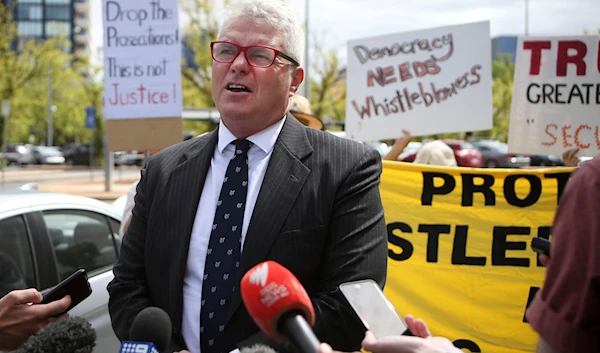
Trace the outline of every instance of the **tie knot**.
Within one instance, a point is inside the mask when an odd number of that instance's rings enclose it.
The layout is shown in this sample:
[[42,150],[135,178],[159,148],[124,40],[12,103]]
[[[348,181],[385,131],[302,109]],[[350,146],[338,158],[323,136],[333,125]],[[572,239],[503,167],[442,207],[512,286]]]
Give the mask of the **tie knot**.
[[233,141],[236,151],[235,150],[235,155],[243,154],[247,154],[248,151],[250,147],[251,143],[249,140],[243,139],[240,139]]

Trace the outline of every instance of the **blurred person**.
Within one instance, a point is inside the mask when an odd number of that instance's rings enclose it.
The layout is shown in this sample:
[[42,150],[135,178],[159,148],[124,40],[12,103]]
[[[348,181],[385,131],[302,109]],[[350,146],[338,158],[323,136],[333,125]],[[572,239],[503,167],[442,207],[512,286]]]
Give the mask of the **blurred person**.
[[543,285],[525,313],[531,327],[539,334],[538,353],[564,353],[575,352],[579,353],[600,352],[600,218],[597,213],[600,206],[600,157],[595,157],[575,170],[565,188],[557,209],[552,227],[552,244],[549,257],[540,255],[540,260],[548,267]]
[[292,98],[304,78],[304,70],[297,60],[303,57],[304,32],[287,4],[278,0],[241,0],[228,3],[217,41],[211,43],[213,97],[221,118],[218,128],[203,136],[165,148],[147,160],[137,187],[132,219],[122,242],[120,256],[113,269],[115,277],[108,286],[111,321],[117,337],[126,341],[133,318],[148,306],[159,306],[169,314],[173,325],[170,347],[173,351],[185,349],[193,353],[220,353],[261,343],[274,346],[282,353],[291,349],[275,345],[256,325],[240,299],[239,280],[250,268],[268,259],[278,262],[297,277],[311,298],[316,313],[315,334],[337,349],[351,351],[359,348],[365,329],[339,290],[339,284],[364,279],[373,279],[383,289],[387,268],[387,235],[379,188],[382,163],[378,152],[358,142],[339,138],[329,133],[306,127],[289,114]]
[[324,124],[320,118],[312,114],[309,100],[303,96],[296,94],[292,97],[292,101],[290,109],[290,113],[299,121],[304,125],[315,129],[324,131],[325,129]]
[[397,159],[404,150],[408,144],[412,141],[412,137],[409,131],[405,130],[402,130],[403,136],[396,139],[392,147],[388,152],[383,158],[383,160],[389,160],[396,161]]
[[440,140],[436,140],[425,143],[420,149],[417,154],[413,163],[420,164],[424,164],[444,166],[457,166],[456,158],[453,150],[447,144]]
[[42,302],[42,294],[34,288],[22,290],[14,290],[0,298],[0,351],[11,351],[16,349],[25,342],[28,338],[36,333],[49,323],[69,315],[65,312],[72,302],[70,296],[66,296],[59,300],[46,304],[38,304]]
[[[422,319],[416,319],[411,315],[407,315],[405,319],[407,326],[414,336],[388,336],[377,339],[370,331],[366,331],[364,340],[362,342],[362,346],[366,351],[374,353],[462,353],[462,351],[453,345],[451,341],[445,338],[432,336],[429,329],[426,324]],[[319,348],[319,353],[332,353],[334,352],[329,344],[323,342]]]

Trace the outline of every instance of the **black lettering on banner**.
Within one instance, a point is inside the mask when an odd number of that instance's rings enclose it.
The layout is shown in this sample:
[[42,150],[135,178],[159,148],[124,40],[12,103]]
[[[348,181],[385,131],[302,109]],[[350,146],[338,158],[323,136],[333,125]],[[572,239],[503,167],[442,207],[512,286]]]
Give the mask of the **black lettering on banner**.
[[555,179],[557,180],[557,204],[559,202],[565,187],[570,178],[571,172],[561,172],[559,173],[552,173],[544,174],[545,179],[546,178]]
[[[542,191],[542,185],[541,180],[537,177],[533,175],[516,174],[514,175],[509,175],[505,178],[504,185],[504,191],[505,197],[508,203],[514,206],[521,207],[527,207],[532,205],[538,201]],[[529,181],[530,185],[530,191],[528,195],[523,199],[519,199],[516,194],[515,187],[516,181],[521,178],[523,178]]]
[[540,88],[539,84],[533,83],[531,83],[527,88],[527,99],[530,103],[535,104],[537,104],[540,100],[540,94],[538,94],[534,97],[536,97],[536,100],[531,99],[531,95],[530,92],[532,87]]
[[523,322],[525,323],[529,322],[528,321],[526,317],[526,312],[528,308],[534,299],[537,292],[540,288],[538,287],[530,287],[528,298],[526,305],[525,311],[523,317]]
[[506,250],[525,250],[527,247],[527,242],[522,241],[516,242],[511,242],[507,241],[507,235],[530,235],[530,227],[507,227],[495,226],[493,232],[492,259],[492,266],[504,266],[527,267],[529,266],[529,258],[506,258]]
[[[551,227],[547,226],[542,226],[538,228],[538,236],[539,238],[543,238],[549,240],[551,232]],[[537,260],[537,267],[544,267],[544,266],[541,262],[538,255]]]
[[[474,193],[478,192],[483,194],[485,199],[485,206],[495,205],[495,193],[491,188],[495,181],[493,175],[481,174],[470,174],[466,173],[462,175],[462,180],[463,188],[461,206],[473,206],[473,197]],[[476,186],[474,182],[475,178],[483,179],[483,183],[477,185]]]
[[408,224],[400,222],[395,222],[387,225],[388,241],[394,245],[398,246],[403,249],[401,254],[394,253],[392,249],[388,249],[388,256],[392,259],[398,261],[402,261],[406,260],[412,256],[414,249],[412,245],[409,241],[394,234],[393,233],[394,230],[399,230],[404,233],[412,233],[412,229]]
[[[455,188],[456,184],[455,180],[451,175],[443,173],[431,172],[423,172],[423,189],[421,199],[422,205],[432,205],[433,195],[444,195],[448,194]],[[434,182],[435,178],[440,178],[444,180],[444,182],[441,186],[437,187],[434,186]]]
[[428,234],[427,249],[427,262],[438,263],[439,236],[441,234],[449,234],[451,229],[450,225],[432,224],[433,225],[423,224],[419,224],[418,232]]
[[466,255],[467,243],[468,230],[468,226],[456,226],[455,233],[452,256],[452,264],[459,265],[485,266],[486,262],[486,257],[470,257]]
[[475,353],[479,353],[482,351],[481,350],[478,345],[474,342],[469,340],[463,339],[458,339],[453,342],[454,346],[455,346],[460,349],[467,349],[471,352]]

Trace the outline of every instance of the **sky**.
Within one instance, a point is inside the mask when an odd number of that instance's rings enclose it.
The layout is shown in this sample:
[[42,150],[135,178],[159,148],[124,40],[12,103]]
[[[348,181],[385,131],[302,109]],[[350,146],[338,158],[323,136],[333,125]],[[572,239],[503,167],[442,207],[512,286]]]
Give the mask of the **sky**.
[[[489,20],[492,38],[501,35],[523,35],[525,31],[525,0],[346,0],[309,0],[309,40],[317,38],[325,48],[338,50],[345,63],[345,57],[347,41],[362,38],[421,29]],[[594,32],[600,28],[600,0],[528,0],[529,8],[529,35],[535,36],[552,35],[581,35],[586,30]],[[102,47],[102,35],[101,0],[91,0],[92,48]],[[300,19],[304,22],[306,5],[305,0],[288,0]],[[180,22],[184,23],[185,19],[180,17]]]

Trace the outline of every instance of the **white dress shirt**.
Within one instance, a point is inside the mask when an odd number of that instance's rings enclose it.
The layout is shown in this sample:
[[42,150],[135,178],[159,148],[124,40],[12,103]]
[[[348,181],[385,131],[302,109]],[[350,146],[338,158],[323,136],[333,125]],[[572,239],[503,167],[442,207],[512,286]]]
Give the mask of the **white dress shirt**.
[[[182,333],[188,349],[192,353],[200,353],[200,317],[203,277],[207,251],[218,200],[228,164],[233,156],[235,148],[231,143],[237,139],[221,121],[218,132],[218,143],[215,149],[203,188],[193,226],[189,246],[186,270],[184,278],[183,293]],[[242,250],[252,214],[275,144],[286,118],[285,117],[277,123],[247,138],[252,144],[248,153],[248,185],[242,229]]]

